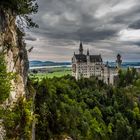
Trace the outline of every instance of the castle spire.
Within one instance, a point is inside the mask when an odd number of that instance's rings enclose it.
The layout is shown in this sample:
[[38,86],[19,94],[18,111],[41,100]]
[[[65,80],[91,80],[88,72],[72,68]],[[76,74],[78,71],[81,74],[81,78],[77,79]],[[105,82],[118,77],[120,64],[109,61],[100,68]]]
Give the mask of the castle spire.
[[80,43],[79,50],[79,54],[83,54],[83,46],[81,41]]
[[117,58],[116,62],[117,64],[117,68],[120,69],[122,61],[121,56],[120,54],[117,54]]
[[89,55],[89,49],[87,49],[87,55]]

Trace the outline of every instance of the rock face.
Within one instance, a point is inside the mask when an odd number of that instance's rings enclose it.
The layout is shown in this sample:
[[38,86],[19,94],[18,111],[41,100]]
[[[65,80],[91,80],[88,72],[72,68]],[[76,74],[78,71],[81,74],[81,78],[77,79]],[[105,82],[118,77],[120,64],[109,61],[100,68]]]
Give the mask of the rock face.
[[29,63],[28,62],[27,52],[25,48],[25,44],[23,40],[22,39],[23,33],[17,28],[16,23],[16,15],[12,12],[10,10],[6,10],[0,9],[0,51],[4,54],[6,62],[8,72],[12,72],[15,74],[14,78],[11,82],[12,84],[12,88],[9,99],[8,99],[6,104],[11,104],[17,101],[17,100],[20,96],[24,96],[26,91],[27,76],[28,68]]
[[[14,77],[12,81],[11,80],[12,89],[9,97],[10,98],[5,101],[3,105],[6,106],[12,106],[14,102],[16,102],[19,97],[24,96],[25,96],[26,90],[27,79],[28,67],[28,61],[27,52],[25,48],[25,44],[22,39],[23,35],[23,33],[17,28],[16,23],[16,15],[12,12],[10,10],[6,10],[0,9],[0,51],[3,55],[4,53],[7,69],[7,71],[10,72],[14,73]],[[2,120],[0,118],[0,139],[3,140],[5,136],[5,132],[4,128],[2,124]]]

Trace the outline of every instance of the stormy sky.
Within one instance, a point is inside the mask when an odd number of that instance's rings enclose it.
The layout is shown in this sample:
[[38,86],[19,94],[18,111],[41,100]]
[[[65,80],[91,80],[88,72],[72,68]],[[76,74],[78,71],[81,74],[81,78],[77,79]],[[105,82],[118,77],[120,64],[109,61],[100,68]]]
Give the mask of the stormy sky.
[[89,49],[91,54],[101,54],[104,61],[108,60],[115,61],[117,52],[121,54],[124,61],[140,61],[140,0],[38,0],[39,9],[37,14],[32,16],[35,22],[39,25],[39,29],[34,29],[26,30],[26,37],[27,49],[34,45],[34,48],[30,54],[29,52],[29,60],[41,60],[46,61],[50,60],[55,61],[70,61],[74,51],[78,54],[79,42],[82,40],[85,52],[85,54],[87,49]]

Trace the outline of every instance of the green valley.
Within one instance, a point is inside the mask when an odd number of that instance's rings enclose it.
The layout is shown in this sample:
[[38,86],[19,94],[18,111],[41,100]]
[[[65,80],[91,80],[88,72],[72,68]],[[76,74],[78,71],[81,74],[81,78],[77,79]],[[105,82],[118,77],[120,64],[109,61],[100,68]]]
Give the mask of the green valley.
[[[107,85],[93,77],[88,79],[84,78],[77,81],[71,76],[56,77],[49,79],[46,77],[39,81],[34,79],[33,84],[36,90],[35,107],[35,113],[38,117],[37,116],[36,133],[36,137],[38,140],[47,139],[52,139],[61,140],[64,136],[70,137],[74,140],[119,140],[117,139],[126,140],[133,140],[131,139],[140,140],[140,104],[139,100],[140,96],[140,78],[138,74],[129,71],[129,76],[128,72],[120,72],[120,80],[116,86]],[[129,82],[125,82],[129,77]]]

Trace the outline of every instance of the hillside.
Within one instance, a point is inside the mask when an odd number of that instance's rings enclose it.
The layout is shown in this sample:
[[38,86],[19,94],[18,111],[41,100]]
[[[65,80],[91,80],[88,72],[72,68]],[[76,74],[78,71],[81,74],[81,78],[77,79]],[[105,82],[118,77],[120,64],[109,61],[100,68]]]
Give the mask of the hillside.
[[[41,61],[35,60],[33,61],[29,61],[29,66],[32,67],[37,67],[41,66],[39,67],[44,66],[62,66],[63,64],[63,66],[67,65],[71,65],[71,62],[60,62],[46,61]],[[140,67],[140,62],[123,62],[122,64],[122,68],[135,67]],[[116,66],[116,62],[108,62],[109,64],[109,66],[114,67]],[[103,63],[106,64],[106,62]]]
[[45,78],[40,81],[33,79],[36,91],[35,106],[35,112],[38,117],[38,122],[36,125],[36,139],[52,139],[61,140],[65,137],[70,137],[74,140],[123,140],[129,140],[133,139],[138,140],[140,139],[140,105],[139,101],[140,93],[140,77],[137,72],[127,70],[126,72],[121,72],[119,76],[120,76],[120,80],[116,86],[107,85],[93,77],[89,79],[83,79],[76,81],[72,76],[66,76],[58,78],[55,77],[51,79]]

